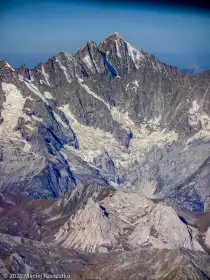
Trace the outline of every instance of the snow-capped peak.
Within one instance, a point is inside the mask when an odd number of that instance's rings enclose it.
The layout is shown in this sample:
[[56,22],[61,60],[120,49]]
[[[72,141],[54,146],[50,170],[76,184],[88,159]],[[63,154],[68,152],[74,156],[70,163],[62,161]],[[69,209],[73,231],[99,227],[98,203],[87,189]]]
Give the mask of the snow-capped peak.
[[116,32],[111,35],[111,36],[119,39],[123,39],[123,38],[120,34],[119,32]]
[[112,41],[117,41],[115,40],[120,41],[125,41],[122,36],[121,36],[119,32],[116,32],[110,35],[106,38],[105,39],[103,42]]

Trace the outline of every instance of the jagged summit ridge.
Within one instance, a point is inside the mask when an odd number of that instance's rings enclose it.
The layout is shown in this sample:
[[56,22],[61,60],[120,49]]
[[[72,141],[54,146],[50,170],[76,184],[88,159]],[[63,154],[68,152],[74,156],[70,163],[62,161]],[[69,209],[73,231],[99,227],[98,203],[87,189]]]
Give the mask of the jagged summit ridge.
[[108,41],[124,41],[125,42],[124,38],[123,38],[119,32],[115,32],[111,34],[106,37],[101,43]]
[[[202,137],[199,133],[203,133],[208,137],[209,114],[208,109],[209,100],[204,75],[197,80],[193,77],[188,77],[175,69],[163,64],[153,57],[135,49],[117,34],[113,34],[99,44],[89,43],[73,56],[65,52],[61,52],[46,62],[29,71],[25,69],[22,76],[18,76],[16,71],[8,71],[2,70],[2,89],[1,116],[5,115],[6,108],[15,108],[19,110],[14,120],[15,126],[10,129],[6,123],[6,117],[1,119],[2,125],[16,137],[28,146],[23,149],[40,149],[47,159],[58,153],[57,158],[62,157],[62,165],[58,168],[49,162],[44,166],[51,169],[45,172],[52,172],[58,175],[57,168],[62,174],[66,173],[70,181],[74,181],[66,161],[60,153],[61,148],[76,156],[94,166],[94,181],[98,168],[100,180],[119,187],[139,189],[147,196],[161,196],[176,189],[188,173],[183,173],[181,167],[184,162],[189,166],[188,172],[192,174],[208,159],[205,149],[208,144],[201,141],[199,145],[189,146],[185,149],[184,143],[190,143]],[[196,190],[192,195],[199,203],[195,205],[190,201],[185,201],[187,207],[195,209],[208,209],[208,199],[201,197]],[[60,187],[56,188],[57,182],[49,185],[54,189],[50,195],[56,196],[69,188],[60,174]],[[165,146],[170,144],[174,150],[174,165],[180,163],[180,168],[166,167],[171,153]],[[15,104],[8,106],[12,96],[9,94],[11,87],[21,102],[17,108]],[[160,155],[155,163],[146,157],[149,152]],[[199,160],[194,161],[193,153],[198,150],[200,155]],[[156,166],[147,170],[144,163],[145,159],[149,166]],[[179,157],[180,150],[184,151]],[[4,85],[9,82],[13,85]],[[41,191],[40,185],[36,187]],[[43,133],[49,136],[44,137]],[[57,178],[53,177],[52,182]],[[144,176],[139,175],[143,172]],[[167,172],[169,177],[165,176]]]
[[[98,46],[94,41],[88,41],[86,45],[79,49],[77,53],[73,56],[67,52],[61,51],[56,55],[49,59],[48,63],[43,63],[35,67],[35,69],[39,69],[44,67],[42,64],[49,64],[49,60],[52,64],[57,61],[62,57],[66,57],[66,59],[68,64],[73,63],[78,63],[77,58],[83,69],[83,74],[87,70],[93,73],[104,73],[106,68],[113,76],[117,76],[118,72],[122,72],[122,69],[116,69],[124,67],[123,72],[130,71],[134,68],[138,69],[142,65],[143,68],[146,63],[150,62],[150,65],[155,69],[160,69],[160,65],[158,68],[154,65],[158,65],[161,63],[157,63],[157,59],[152,59],[148,54],[143,51],[139,51],[133,46],[129,43],[125,41],[118,31],[106,37]],[[118,60],[118,64],[112,66],[111,60]],[[67,77],[69,75],[65,75],[66,70],[63,74]],[[74,57],[77,61],[72,61]]]
[[144,52],[138,50],[129,43],[124,40],[120,34],[116,32],[117,33],[112,34],[106,38],[98,45],[94,42],[89,42],[83,47],[78,51],[75,57],[80,61],[81,65],[88,74],[89,70],[92,73],[103,73],[107,71],[111,73],[113,77],[121,76],[123,73],[127,73],[132,71],[132,69],[137,69],[144,66],[147,62],[154,68],[155,63],[150,61],[153,60]]

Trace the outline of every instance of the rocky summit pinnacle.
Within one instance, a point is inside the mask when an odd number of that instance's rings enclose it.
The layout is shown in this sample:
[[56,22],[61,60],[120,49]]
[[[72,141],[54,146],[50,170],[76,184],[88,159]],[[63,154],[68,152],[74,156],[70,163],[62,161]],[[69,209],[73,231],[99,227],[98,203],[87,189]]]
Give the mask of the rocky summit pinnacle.
[[119,32],[114,32],[116,33],[113,33],[106,38],[105,39],[104,41],[118,40],[122,40],[125,41]]
[[90,41],[74,55],[62,51],[45,62],[38,64],[33,70],[24,65],[15,70],[6,62],[0,60],[0,275],[11,273],[62,273],[71,274],[71,279],[108,279],[113,280],[132,279],[209,279],[210,275],[209,259],[210,163],[210,71],[191,76],[181,72],[175,67],[167,65],[148,53],[138,49],[123,39],[119,33],[114,33],[98,44]]

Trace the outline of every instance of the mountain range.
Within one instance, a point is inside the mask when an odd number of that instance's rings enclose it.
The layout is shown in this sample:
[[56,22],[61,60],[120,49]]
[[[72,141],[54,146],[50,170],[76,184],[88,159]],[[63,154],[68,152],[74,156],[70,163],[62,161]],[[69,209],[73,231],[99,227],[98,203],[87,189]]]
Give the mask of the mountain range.
[[194,65],[189,68],[186,68],[181,70],[182,72],[190,75],[196,75],[201,73],[205,71],[199,67],[200,66]]
[[65,52],[60,52],[45,63],[41,63],[33,69],[28,69],[23,65],[15,70],[6,61],[0,61],[0,277],[4,279],[12,273],[26,275],[42,274],[43,278],[50,278],[91,279],[127,280],[144,279],[210,279],[210,83],[210,71],[191,76],[160,61],[155,57],[142,50],[138,50],[123,39],[119,33],[114,33],[98,45],[94,42],[90,41],[73,56]]

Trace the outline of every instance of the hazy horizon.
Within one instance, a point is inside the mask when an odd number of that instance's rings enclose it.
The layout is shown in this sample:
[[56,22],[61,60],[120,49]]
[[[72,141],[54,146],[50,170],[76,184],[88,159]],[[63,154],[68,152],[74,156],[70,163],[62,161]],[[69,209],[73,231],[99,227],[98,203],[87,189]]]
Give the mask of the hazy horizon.
[[7,3],[1,4],[0,21],[0,35],[3,39],[0,48],[0,58],[9,62],[13,67],[17,67],[22,63],[26,63],[29,68],[35,67],[40,62],[46,61],[52,56],[62,51],[64,51],[74,54],[88,41],[94,41],[98,44],[106,37],[112,33],[118,32],[129,42],[139,49],[155,55],[158,59],[168,64],[176,66],[179,68],[189,68],[194,64],[205,70],[210,68],[210,21],[210,14],[199,11],[194,12],[181,9],[176,9],[153,6],[137,5],[131,4],[126,6],[118,4],[110,4],[105,5],[104,2],[64,1],[53,0],[49,1],[39,1],[9,1],[10,5]]

